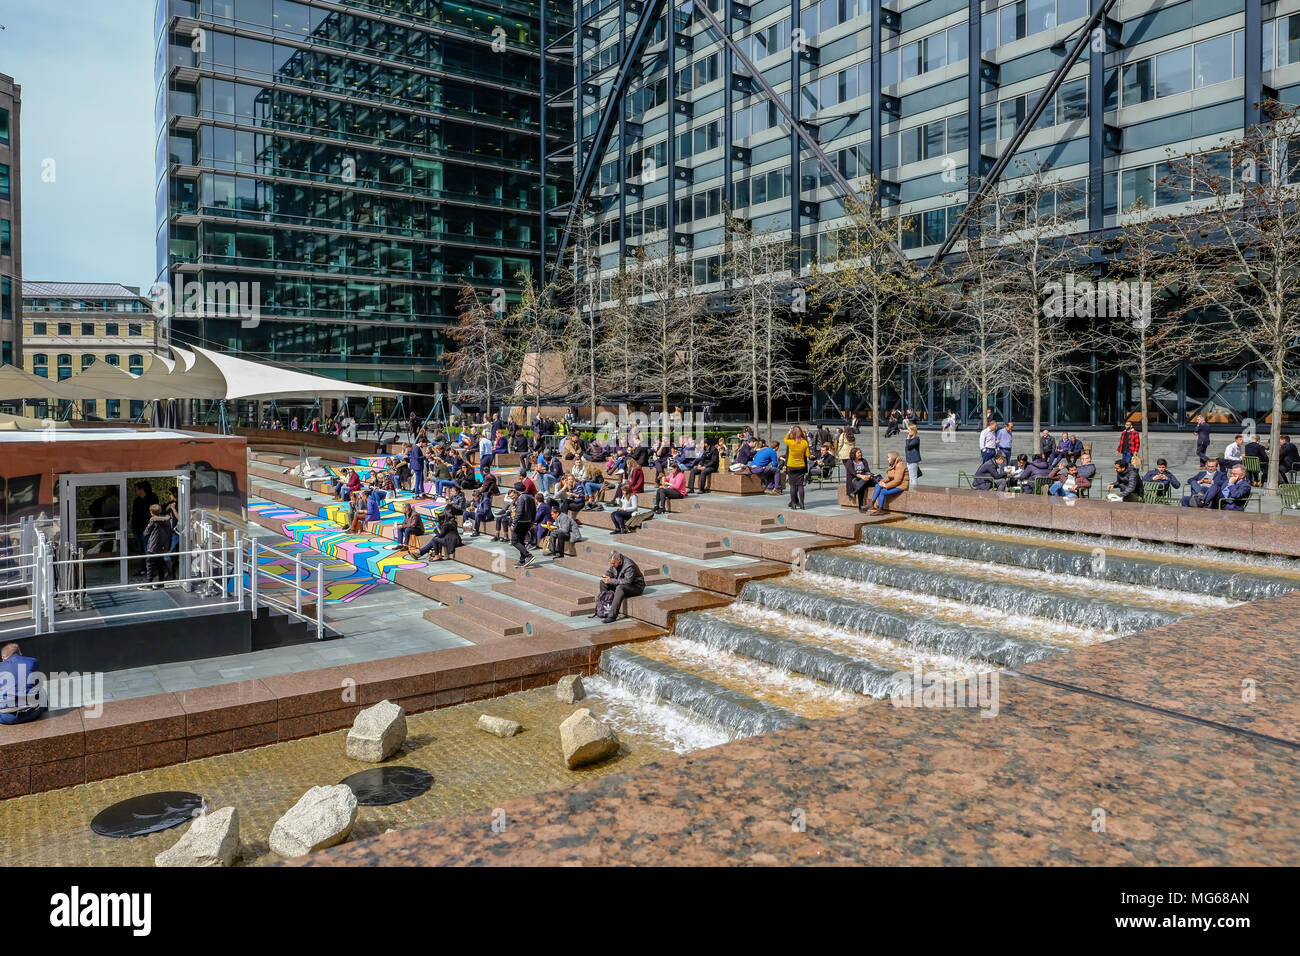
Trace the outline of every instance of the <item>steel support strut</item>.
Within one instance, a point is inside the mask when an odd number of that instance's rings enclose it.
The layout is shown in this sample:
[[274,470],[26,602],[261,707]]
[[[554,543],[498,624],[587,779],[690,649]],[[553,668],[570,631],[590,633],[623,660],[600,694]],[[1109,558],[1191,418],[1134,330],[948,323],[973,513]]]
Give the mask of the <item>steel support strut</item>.
[[[1043,112],[1047,103],[1052,101],[1069,71],[1077,61],[1080,54],[1092,41],[1094,31],[1101,27],[1116,0],[1101,0],[1084,25],[1062,61],[986,177],[981,180],[979,189],[963,209],[929,264],[930,269],[936,268],[964,231],[971,215],[987,195],[996,188],[1006,168]],[[977,71],[978,63],[970,63],[970,68]]]

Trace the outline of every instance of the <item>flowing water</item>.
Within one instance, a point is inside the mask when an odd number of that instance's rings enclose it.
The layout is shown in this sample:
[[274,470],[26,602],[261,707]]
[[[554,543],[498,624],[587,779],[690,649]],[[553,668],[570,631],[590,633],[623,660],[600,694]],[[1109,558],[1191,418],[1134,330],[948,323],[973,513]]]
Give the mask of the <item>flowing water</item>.
[[1144,545],[1133,541],[1003,529],[991,533],[976,523],[910,518],[901,522],[866,526],[861,544],[809,553],[802,567],[784,578],[750,581],[729,607],[680,615],[667,638],[606,650],[592,688],[615,723],[647,730],[678,751],[790,726],[895,696],[920,701],[921,686],[969,686],[977,676],[1031,662],[1300,587],[1300,564],[1216,550]]

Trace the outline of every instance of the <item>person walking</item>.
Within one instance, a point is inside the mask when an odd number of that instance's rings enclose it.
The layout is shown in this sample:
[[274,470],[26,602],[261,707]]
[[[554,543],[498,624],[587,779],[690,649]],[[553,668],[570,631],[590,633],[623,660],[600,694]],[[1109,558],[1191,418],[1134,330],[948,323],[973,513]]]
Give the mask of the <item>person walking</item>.
[[1206,463],[1208,450],[1211,438],[1211,427],[1203,414],[1199,414],[1195,416],[1193,430],[1196,437],[1196,453],[1200,463],[1204,467]]
[[808,443],[801,427],[795,424],[789,430],[783,440],[786,447],[786,474],[789,481],[789,508],[797,510],[805,510],[805,489],[810,451]]
[[1131,464],[1133,458],[1139,451],[1141,438],[1140,434],[1134,429],[1132,421],[1126,421],[1120,437],[1117,452],[1126,464]]
[[515,567],[526,567],[532,560],[532,555],[529,549],[529,541],[532,527],[536,514],[536,501],[535,496],[526,492],[524,484],[521,482],[514,485],[513,520],[511,531],[511,542],[519,553],[519,560]]
[[920,466],[921,462],[920,443],[917,426],[912,423],[907,426],[907,435],[904,448],[904,457],[909,477],[909,483],[914,484],[918,483],[921,473]]

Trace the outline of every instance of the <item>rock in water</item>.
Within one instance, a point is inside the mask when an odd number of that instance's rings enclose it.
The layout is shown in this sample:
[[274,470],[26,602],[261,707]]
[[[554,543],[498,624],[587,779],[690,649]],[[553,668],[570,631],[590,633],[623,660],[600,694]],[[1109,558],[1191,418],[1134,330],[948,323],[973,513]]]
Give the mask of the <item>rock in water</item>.
[[477,728],[500,737],[507,738],[515,735],[521,730],[521,725],[517,722],[504,718],[483,714],[478,718]]
[[346,740],[346,753],[350,758],[371,762],[379,762],[385,760],[400,748],[405,739],[407,731],[404,708],[386,700],[360,712],[357,716]]
[[556,686],[556,695],[558,699],[567,703],[576,703],[586,697],[585,689],[579,675],[566,675],[560,679]]
[[589,710],[584,708],[576,711],[560,725],[561,744],[567,767],[573,769],[605,759],[615,754],[619,748],[619,739],[612,729],[593,716]]
[[239,821],[237,808],[227,807],[197,817],[186,832],[176,844],[156,856],[154,862],[157,867],[232,867],[239,850]]
[[351,788],[344,784],[313,787],[283,816],[275,824],[270,835],[270,849],[282,857],[289,858],[306,854],[342,843],[349,836],[357,816],[357,799]]

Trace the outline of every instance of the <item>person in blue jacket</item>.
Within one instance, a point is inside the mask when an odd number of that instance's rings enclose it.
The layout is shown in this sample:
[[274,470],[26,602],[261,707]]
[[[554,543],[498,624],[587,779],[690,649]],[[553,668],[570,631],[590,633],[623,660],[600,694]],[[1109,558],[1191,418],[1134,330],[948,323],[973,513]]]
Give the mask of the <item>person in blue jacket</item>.
[[412,473],[413,479],[412,491],[418,495],[424,492],[424,474],[425,464],[424,449],[427,441],[422,438],[408,449],[407,457],[408,465]]
[[772,442],[769,446],[765,446],[756,451],[749,463],[751,473],[760,477],[763,481],[764,486],[770,489],[777,487],[778,459],[776,448],[776,442]]
[[1160,457],[1157,461],[1155,468],[1150,470],[1143,478],[1144,483],[1154,483],[1162,497],[1172,495],[1171,489],[1177,489],[1181,487],[1179,480],[1168,468],[1166,459]]
[[372,486],[368,491],[365,508],[365,520],[368,522],[377,522],[380,520],[382,503],[387,493],[382,489]]
[[1242,465],[1238,464],[1233,466],[1229,479],[1222,489],[1221,495],[1223,502],[1221,507],[1225,510],[1244,511],[1245,502],[1250,498],[1252,487],[1250,481]]
[[16,724],[36,720],[46,712],[39,674],[41,665],[35,658],[22,655],[17,643],[9,643],[0,648],[0,724]]
[[1195,475],[1188,483],[1189,494],[1182,499],[1182,505],[1186,507],[1212,507],[1214,503],[1221,495],[1227,480],[1226,474],[1218,468],[1218,459],[1208,457],[1202,470]]

